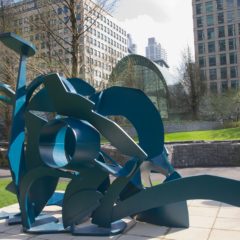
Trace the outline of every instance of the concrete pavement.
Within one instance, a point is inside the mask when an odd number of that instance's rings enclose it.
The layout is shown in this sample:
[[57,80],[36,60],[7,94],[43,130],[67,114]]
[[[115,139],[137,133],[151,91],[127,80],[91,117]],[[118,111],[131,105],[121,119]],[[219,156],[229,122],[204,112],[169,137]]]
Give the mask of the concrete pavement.
[[[171,228],[138,222],[131,226],[124,234],[111,237],[77,237],[70,234],[54,234],[36,235],[26,234],[22,232],[21,225],[13,226],[8,226],[4,220],[0,220],[0,239],[9,240],[34,239],[51,240],[77,240],[75,239],[84,240],[102,240],[106,239],[121,240],[147,240],[145,239],[154,240],[240,240],[240,208],[213,201],[205,200],[190,200],[188,204],[190,219],[190,228],[187,229]],[[178,171],[184,176],[204,174],[208,174],[232,178],[240,180],[240,167],[235,168],[195,168],[179,169]],[[49,211],[59,218],[61,217],[61,209],[58,207],[48,207],[44,210]],[[18,212],[18,205],[16,204],[0,210],[8,212]],[[161,177],[157,174],[152,174],[152,181],[158,181]],[[5,171],[0,171],[0,174],[5,174],[6,177],[10,173]]]

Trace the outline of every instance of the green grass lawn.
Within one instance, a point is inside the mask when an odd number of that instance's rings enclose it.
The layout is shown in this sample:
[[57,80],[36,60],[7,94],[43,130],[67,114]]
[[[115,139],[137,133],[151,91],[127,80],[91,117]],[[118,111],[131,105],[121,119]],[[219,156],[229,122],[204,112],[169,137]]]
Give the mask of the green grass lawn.
[[240,140],[240,127],[236,128],[231,128],[216,130],[201,131],[183,132],[173,133],[165,134],[165,142],[185,141],[195,141],[202,140],[211,141],[230,140]]
[[9,179],[0,179],[0,208],[13,204],[17,202],[17,199],[15,195],[5,190],[5,187],[9,184],[11,180]]
[[[8,191],[5,190],[5,188],[11,181],[12,180],[8,178],[6,179],[0,179],[0,208],[16,203],[17,203],[17,199],[16,196]],[[68,182],[66,181],[63,181],[59,182],[58,187],[57,185],[57,190],[65,190]]]

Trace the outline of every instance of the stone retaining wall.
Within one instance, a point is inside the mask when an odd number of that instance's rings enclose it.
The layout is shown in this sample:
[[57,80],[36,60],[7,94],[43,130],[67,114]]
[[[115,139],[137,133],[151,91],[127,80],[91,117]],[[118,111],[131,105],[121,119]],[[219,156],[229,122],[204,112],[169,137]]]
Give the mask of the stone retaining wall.
[[[240,166],[240,141],[230,141],[226,142],[195,142],[173,143],[167,143],[166,146],[169,151],[169,158],[174,167],[182,168],[185,167],[195,167],[232,166]],[[113,158],[121,163],[125,163],[128,158],[126,156],[122,155],[114,148],[106,144],[103,148],[105,152]]]
[[179,143],[165,144],[169,150],[170,154],[170,159],[172,163],[175,167],[200,167],[223,166],[240,166],[240,141],[230,141],[228,142],[207,142],[183,143]]
[[[240,166],[240,141],[229,141],[225,142],[194,142],[172,143],[166,143],[166,146],[169,151],[169,158],[174,167],[182,168],[187,167],[197,167],[230,166]],[[123,164],[130,158],[119,153],[116,149],[109,145],[104,145],[103,149],[108,155],[121,164]],[[0,147],[0,167],[6,167],[7,165],[6,154],[6,150]]]

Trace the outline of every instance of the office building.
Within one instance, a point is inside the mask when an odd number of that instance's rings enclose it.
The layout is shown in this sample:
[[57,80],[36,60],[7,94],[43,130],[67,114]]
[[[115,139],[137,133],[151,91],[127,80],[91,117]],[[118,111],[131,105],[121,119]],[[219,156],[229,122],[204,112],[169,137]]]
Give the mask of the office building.
[[148,46],[146,48],[146,57],[155,62],[160,62],[165,61],[163,62],[167,63],[167,54],[166,50],[162,47],[160,43],[157,43],[154,37],[148,39]]
[[[39,67],[47,72],[52,71],[57,71],[66,75],[70,76],[71,70],[71,47],[70,43],[72,42],[71,23],[69,19],[70,14],[69,8],[58,2],[49,7],[49,1],[43,0],[39,1],[33,0],[23,0],[10,6],[14,14],[13,18],[11,22],[13,31],[28,40],[34,43],[38,50],[37,56],[35,59]],[[126,32],[114,18],[106,11],[101,7],[97,5],[91,0],[76,0],[75,11],[77,26],[76,30],[79,34],[79,69],[79,77],[88,81],[96,87],[104,87],[107,83],[112,69],[120,59],[127,55],[127,36]],[[48,27],[54,30],[54,34],[49,34]]]
[[131,34],[127,34],[128,44],[128,53],[131,54],[137,54],[137,45],[134,43],[133,42]]
[[239,86],[240,62],[240,45],[239,41],[240,33],[240,0],[192,0],[193,10],[194,29],[195,49],[195,54],[196,62],[199,66],[202,80],[206,85],[209,92],[218,93],[224,92],[230,89],[237,89]]

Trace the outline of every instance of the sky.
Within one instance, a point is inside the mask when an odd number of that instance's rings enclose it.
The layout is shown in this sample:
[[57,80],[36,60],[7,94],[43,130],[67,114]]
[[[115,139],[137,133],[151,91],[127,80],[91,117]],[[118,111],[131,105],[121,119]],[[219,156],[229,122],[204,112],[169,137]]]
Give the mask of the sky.
[[168,63],[173,74],[179,66],[181,61],[181,54],[188,45],[192,50],[192,54],[194,51],[193,26],[192,13],[192,0],[119,0],[113,15],[115,17],[119,20],[126,31],[132,35],[133,42],[137,44],[138,50],[138,54],[145,55],[145,49],[149,37],[156,37],[157,42],[161,43],[162,47],[165,48],[168,54]]

